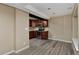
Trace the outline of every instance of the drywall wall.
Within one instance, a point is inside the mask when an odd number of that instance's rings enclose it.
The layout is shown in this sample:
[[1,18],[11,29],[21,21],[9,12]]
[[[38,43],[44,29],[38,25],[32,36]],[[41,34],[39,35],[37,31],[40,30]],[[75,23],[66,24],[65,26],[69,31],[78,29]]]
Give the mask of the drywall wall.
[[16,9],[16,22],[15,20],[16,24],[16,35],[15,33],[16,37],[16,46],[15,44],[16,48],[16,51],[21,49],[25,47],[29,47],[29,13],[27,13],[18,9]]
[[71,15],[67,15],[65,16],[55,17],[51,17],[49,20],[49,39],[56,40],[64,41],[67,42],[71,42],[72,37],[71,36],[72,32],[71,31]]
[[79,43],[78,34],[79,36],[78,31],[78,27],[79,29],[78,24],[79,24],[78,21],[78,14],[79,10],[78,12],[79,8],[78,10],[79,6],[76,4],[75,4],[72,16],[72,46],[75,54],[79,54],[78,50],[79,52]]
[[[77,10],[78,14],[78,41],[79,39],[79,2],[78,5],[78,12]],[[79,48],[79,45],[78,46]]]
[[13,45],[14,37],[14,8],[12,8],[2,4],[0,4],[0,54],[3,54],[12,50],[13,50],[13,47],[14,43]]
[[75,54],[78,54],[79,52],[76,52],[79,50],[78,47],[79,42],[78,37],[78,17],[74,17],[73,15],[72,20],[72,42],[73,40],[72,46]]
[[78,39],[78,17],[73,17],[72,19],[72,23],[73,27],[72,25],[73,33],[73,37],[71,38]]
[[25,12],[15,8],[2,4],[0,4],[0,54],[5,54],[9,53],[13,51],[17,52],[18,50],[21,51],[20,49],[28,48],[29,46],[29,13]]

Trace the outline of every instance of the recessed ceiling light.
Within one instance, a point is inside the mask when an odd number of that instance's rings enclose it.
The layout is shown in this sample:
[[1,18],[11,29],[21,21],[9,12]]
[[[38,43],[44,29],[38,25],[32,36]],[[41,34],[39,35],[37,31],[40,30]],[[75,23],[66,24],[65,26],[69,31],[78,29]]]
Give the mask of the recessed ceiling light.
[[56,14],[54,11],[53,14]]
[[48,10],[51,10],[51,8],[48,8]]

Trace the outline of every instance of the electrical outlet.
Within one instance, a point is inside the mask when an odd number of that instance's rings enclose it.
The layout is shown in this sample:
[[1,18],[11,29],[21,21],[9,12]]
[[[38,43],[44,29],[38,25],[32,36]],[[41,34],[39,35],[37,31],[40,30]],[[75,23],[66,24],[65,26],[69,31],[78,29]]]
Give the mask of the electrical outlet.
[[25,28],[25,30],[28,30],[28,28]]

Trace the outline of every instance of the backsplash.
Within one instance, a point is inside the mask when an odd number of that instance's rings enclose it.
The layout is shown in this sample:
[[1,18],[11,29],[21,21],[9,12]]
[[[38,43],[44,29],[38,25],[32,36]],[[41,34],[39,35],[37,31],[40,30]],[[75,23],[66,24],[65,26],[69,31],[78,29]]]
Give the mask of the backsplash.
[[[29,31],[37,31],[38,29],[38,27],[33,27],[35,28],[31,27],[30,26]],[[45,26],[44,31],[48,31],[48,27],[46,27]]]

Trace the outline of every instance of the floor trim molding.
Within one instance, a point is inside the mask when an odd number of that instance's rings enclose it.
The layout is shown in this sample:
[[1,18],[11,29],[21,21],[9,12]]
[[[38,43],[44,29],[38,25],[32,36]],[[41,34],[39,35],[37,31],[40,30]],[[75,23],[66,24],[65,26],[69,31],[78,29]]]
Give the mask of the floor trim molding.
[[8,55],[16,51],[12,50],[8,52],[3,54],[4,55]]
[[79,50],[79,42],[78,44],[79,40],[75,38],[72,39],[72,40],[74,48],[74,50],[78,52]]
[[47,38],[50,40],[62,41],[68,43],[72,43],[72,41],[68,41],[60,39],[59,39]]
[[18,53],[30,47],[28,46],[25,47],[14,52],[17,53]]

